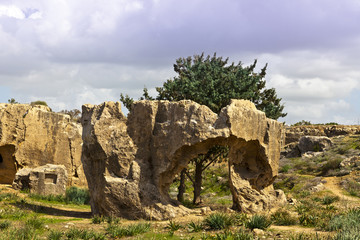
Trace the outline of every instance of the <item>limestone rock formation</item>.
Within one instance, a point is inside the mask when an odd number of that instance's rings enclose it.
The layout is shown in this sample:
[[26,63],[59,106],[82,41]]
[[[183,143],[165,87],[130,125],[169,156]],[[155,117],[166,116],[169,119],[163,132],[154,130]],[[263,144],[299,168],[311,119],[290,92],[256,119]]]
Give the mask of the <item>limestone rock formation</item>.
[[283,193],[273,191],[272,184],[278,172],[278,166],[283,130],[283,125],[275,120],[267,119],[264,113],[257,110],[251,102],[243,100],[234,100],[217,115],[207,107],[187,100],[177,102],[161,101],[141,101],[135,102],[127,118],[122,114],[120,103],[108,102],[98,105],[84,105],[82,110],[83,138],[83,151],[82,160],[89,187],[91,198],[92,214],[121,216],[127,218],[167,219],[187,214],[191,211],[169,196],[168,189],[174,178],[189,162],[193,158],[202,153],[206,153],[209,148],[215,145],[229,145],[229,180],[233,197],[233,208],[246,212],[256,212],[270,208],[277,204],[285,202]]
[[305,153],[309,151],[314,152],[318,152],[322,151],[331,146],[332,142],[330,138],[321,136],[304,136],[300,138],[299,142],[298,147],[301,153]]
[[67,115],[50,112],[49,108],[44,106],[33,106],[26,104],[0,104],[0,183],[12,184],[17,171],[22,168],[29,167],[33,168],[47,164],[60,164],[66,167],[68,174],[68,185],[86,185],[86,179],[82,167],[81,160],[82,142],[81,133],[82,129],[80,124],[72,122]]
[[295,126],[287,127],[286,130],[285,144],[288,145],[287,144],[299,141],[301,137],[306,136],[321,136],[332,137],[341,135],[356,134],[360,134],[360,125],[306,125],[302,126]]
[[62,165],[47,164],[36,168],[24,168],[20,170],[16,173],[15,178],[13,184],[13,188],[22,190],[29,189],[30,193],[34,193],[42,195],[64,195],[66,191],[67,182],[68,178],[66,168]]

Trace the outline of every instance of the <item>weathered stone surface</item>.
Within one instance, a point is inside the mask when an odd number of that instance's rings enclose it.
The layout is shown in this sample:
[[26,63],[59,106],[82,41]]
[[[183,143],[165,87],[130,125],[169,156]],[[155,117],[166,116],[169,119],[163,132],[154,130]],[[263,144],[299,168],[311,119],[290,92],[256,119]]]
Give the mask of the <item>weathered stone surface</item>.
[[318,136],[304,136],[300,138],[299,142],[298,147],[301,153],[305,153],[309,151],[312,152],[318,152],[322,151],[331,146],[332,142],[330,138],[321,136],[317,137]]
[[64,195],[66,190],[67,182],[68,178],[67,173],[65,166],[61,165],[48,164],[33,169],[31,168],[24,168],[20,170],[16,173],[14,182],[13,183],[13,187],[16,189],[22,189],[20,190],[29,189],[30,193],[34,193],[42,195]]
[[212,112],[208,107],[189,101],[184,100],[179,102],[157,101],[139,101],[134,103],[132,110],[127,119],[121,112],[120,103],[108,102],[98,105],[84,105],[82,114],[83,134],[83,151],[82,160],[89,187],[91,198],[92,214],[113,215],[129,218],[139,218],[166,219],[190,213],[190,209],[185,208],[169,196],[168,189],[174,178],[189,162],[193,158],[202,153],[206,153],[209,148],[214,145],[229,145],[229,157],[230,184],[233,197],[233,208],[247,212],[255,212],[271,208],[274,205],[284,202],[283,196],[273,190],[272,183],[277,175],[283,129],[281,123],[266,118],[265,114],[257,110],[251,102],[243,100],[233,100],[230,105],[223,109],[219,115]]
[[0,183],[6,183],[11,184],[15,178],[15,174],[20,168],[29,167],[33,168],[44,165],[48,163],[53,164],[61,164],[65,166],[69,175],[68,174],[68,185],[86,185],[86,179],[83,171],[81,162],[82,140],[81,136],[82,128],[80,124],[72,122],[68,115],[50,112],[49,108],[44,106],[33,106],[26,104],[0,104]]
[[286,127],[285,139],[285,143],[286,145],[290,143],[297,142],[299,141],[301,137],[306,136],[321,136],[332,137],[342,135],[356,134],[360,134],[360,125],[307,125],[305,126],[296,126]]

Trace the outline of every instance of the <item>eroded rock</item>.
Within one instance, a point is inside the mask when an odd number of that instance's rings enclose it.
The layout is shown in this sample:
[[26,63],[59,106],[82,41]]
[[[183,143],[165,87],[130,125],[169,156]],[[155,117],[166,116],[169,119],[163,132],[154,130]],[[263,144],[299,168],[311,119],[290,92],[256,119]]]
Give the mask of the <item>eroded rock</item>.
[[113,215],[129,218],[167,219],[188,214],[192,211],[169,197],[168,190],[176,174],[186,167],[190,160],[200,154],[205,154],[209,148],[215,145],[229,145],[229,179],[233,200],[233,208],[246,212],[256,212],[268,209],[277,204],[285,202],[282,195],[273,190],[272,184],[278,172],[278,163],[280,155],[282,129],[282,124],[278,122],[267,118],[263,112],[257,110],[251,102],[243,100],[234,100],[217,115],[207,107],[191,101],[184,100],[179,102],[157,101],[141,101],[135,102],[132,109],[127,118],[122,114],[119,102],[107,102],[100,105],[84,105],[82,114],[83,134],[83,151],[82,160],[90,191],[92,212],[99,215]]
[[312,152],[317,152],[324,151],[324,150],[332,145],[332,142],[330,138],[322,136],[304,136],[300,138],[299,142],[298,147],[301,153]]
[[15,189],[26,190],[26,189],[30,190],[30,193],[34,193],[42,195],[64,195],[66,190],[67,182],[68,178],[67,173],[65,166],[61,165],[49,164],[35,168],[24,168],[18,171],[15,176],[15,179],[12,185]]
[[82,129],[80,124],[72,122],[68,115],[51,112],[49,108],[44,106],[32,106],[28,104],[0,104],[0,183],[11,184],[15,177],[16,172],[22,168],[28,167],[33,168],[47,164],[53,164],[64,165],[68,173],[68,181],[69,185],[86,185],[86,179],[82,167],[81,160],[82,142],[81,133]]

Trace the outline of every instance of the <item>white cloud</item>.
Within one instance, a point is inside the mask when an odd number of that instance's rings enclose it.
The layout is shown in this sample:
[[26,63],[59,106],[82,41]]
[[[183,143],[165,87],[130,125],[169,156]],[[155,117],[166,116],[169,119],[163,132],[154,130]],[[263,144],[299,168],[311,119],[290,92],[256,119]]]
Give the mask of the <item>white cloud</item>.
[[0,5],[0,17],[4,16],[7,17],[19,19],[23,19],[25,18],[25,14],[24,13],[21,9],[16,6],[12,5],[7,6],[3,5]]

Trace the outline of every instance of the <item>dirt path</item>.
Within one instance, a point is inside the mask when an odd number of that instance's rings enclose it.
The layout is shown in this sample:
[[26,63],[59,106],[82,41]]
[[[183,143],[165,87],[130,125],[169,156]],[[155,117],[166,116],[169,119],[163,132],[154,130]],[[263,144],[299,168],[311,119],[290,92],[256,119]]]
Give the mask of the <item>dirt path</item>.
[[326,178],[322,178],[327,182],[325,183],[324,184],[325,188],[330,191],[337,196],[342,200],[350,201],[355,202],[360,202],[360,200],[359,198],[346,195],[345,196],[345,192],[339,185],[341,178],[335,177],[324,177]]

